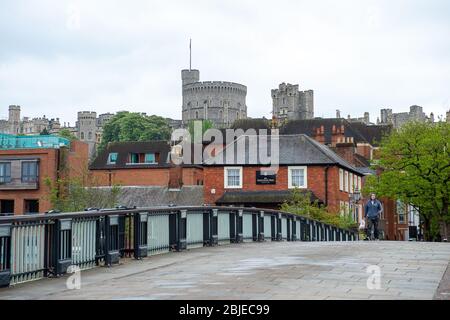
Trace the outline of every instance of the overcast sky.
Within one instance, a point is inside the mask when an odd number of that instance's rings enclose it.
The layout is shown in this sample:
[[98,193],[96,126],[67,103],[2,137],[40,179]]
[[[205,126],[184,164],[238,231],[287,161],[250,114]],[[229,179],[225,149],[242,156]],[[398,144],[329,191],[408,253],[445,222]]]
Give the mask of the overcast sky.
[[193,42],[193,68],[199,69],[201,80],[218,80],[238,82],[247,86],[248,115],[252,117],[271,117],[272,104],[270,91],[282,82],[299,84],[301,89],[313,89],[315,93],[315,116],[335,117],[335,110],[340,108],[342,115],[362,116],[364,111],[370,111],[371,121],[376,121],[381,107],[391,107],[395,112],[408,111],[411,104],[424,106],[424,111],[442,115],[450,108],[450,1],[415,0],[399,1],[300,1],[296,0],[258,1],[228,0],[162,1],[140,0],[127,1],[59,0],[0,0],[0,118],[7,117],[8,105],[15,104],[22,106],[22,116],[38,116],[57,117],[74,125],[78,110],[93,110],[101,113],[125,110],[144,112],[181,119],[181,69],[189,67],[189,37]]

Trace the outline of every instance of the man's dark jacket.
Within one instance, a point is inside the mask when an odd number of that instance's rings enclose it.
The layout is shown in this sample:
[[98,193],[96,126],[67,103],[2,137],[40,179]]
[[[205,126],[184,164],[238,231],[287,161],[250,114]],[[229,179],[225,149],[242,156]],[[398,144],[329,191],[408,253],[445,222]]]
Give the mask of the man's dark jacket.
[[382,211],[382,206],[381,202],[377,199],[376,198],[372,204],[372,200],[370,200],[366,203],[365,208],[365,217],[372,219],[378,218]]

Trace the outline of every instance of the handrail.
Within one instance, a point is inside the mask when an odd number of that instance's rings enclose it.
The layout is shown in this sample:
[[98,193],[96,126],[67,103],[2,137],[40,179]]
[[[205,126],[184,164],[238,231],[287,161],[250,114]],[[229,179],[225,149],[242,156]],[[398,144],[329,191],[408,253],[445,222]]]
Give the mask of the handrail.
[[39,214],[0,217],[0,286],[4,286],[67,273],[70,266],[89,268],[100,265],[111,266],[118,263],[122,258],[131,257],[138,259],[157,253],[172,251],[180,251],[199,246],[213,246],[224,243],[238,243],[248,241],[349,241],[358,239],[357,232],[340,228],[306,217],[278,210],[227,206],[204,206],[173,206],[101,209],[79,212]]

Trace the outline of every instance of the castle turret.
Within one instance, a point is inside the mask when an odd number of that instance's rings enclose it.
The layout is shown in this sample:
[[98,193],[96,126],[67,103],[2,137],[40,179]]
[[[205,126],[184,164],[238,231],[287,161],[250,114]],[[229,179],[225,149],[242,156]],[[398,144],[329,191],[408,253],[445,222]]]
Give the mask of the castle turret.
[[12,134],[19,134],[20,132],[20,106],[16,105],[10,105],[9,108],[9,119],[8,117],[9,133]]

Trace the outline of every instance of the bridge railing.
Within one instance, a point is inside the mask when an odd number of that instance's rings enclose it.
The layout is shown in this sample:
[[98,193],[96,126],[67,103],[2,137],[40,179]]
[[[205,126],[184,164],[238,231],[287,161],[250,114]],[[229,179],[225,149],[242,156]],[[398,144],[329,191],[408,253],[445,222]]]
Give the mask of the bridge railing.
[[357,233],[326,224],[301,216],[274,210],[250,208],[200,206],[202,207],[168,207],[100,210],[71,213],[46,214],[0,217],[0,286],[7,286],[33,280],[66,274],[71,266],[87,269],[102,265],[109,266],[119,263],[121,259],[133,257],[137,259],[171,251],[179,251],[199,247],[231,243],[262,241],[353,241],[358,239]]

